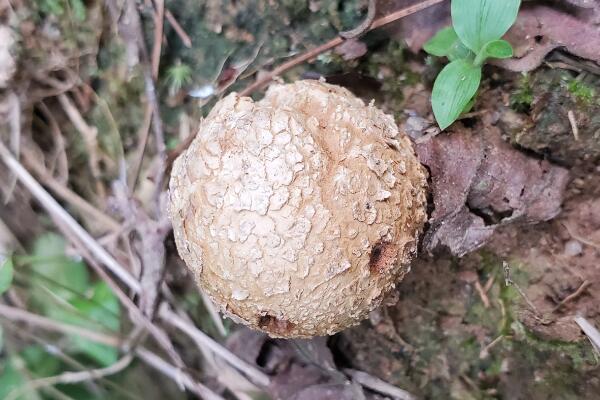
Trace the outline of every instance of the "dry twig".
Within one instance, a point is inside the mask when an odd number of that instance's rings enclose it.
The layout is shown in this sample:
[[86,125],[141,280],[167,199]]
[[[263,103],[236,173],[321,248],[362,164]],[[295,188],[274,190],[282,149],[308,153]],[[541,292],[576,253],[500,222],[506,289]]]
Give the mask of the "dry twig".
[[100,199],[106,198],[106,192],[104,187],[102,184],[99,162],[100,158],[99,159],[97,136],[97,128],[87,124],[77,109],[71,102],[67,95],[61,92],[57,97],[63,109],[75,127],[81,134],[87,149],[89,160],[89,167],[96,185],[96,193]]
[[169,10],[165,10],[165,16],[168,21],[183,43],[187,48],[192,48],[192,42],[189,36],[181,26],[177,20]]
[[594,347],[599,354],[600,352],[600,333],[597,328],[594,327],[585,317],[578,316],[573,319],[579,326],[581,329],[587,336]]
[[[74,334],[79,335],[95,342],[118,348],[123,343],[122,339],[109,335],[99,333],[75,326],[58,322],[48,318],[31,313],[27,311],[0,304],[0,316],[11,320],[29,323],[46,330],[67,334]],[[204,385],[197,382],[187,374],[180,369],[168,363],[153,353],[142,347],[138,347],[134,352],[142,361],[174,380],[179,384],[202,398],[213,400],[224,400]]]
[[62,206],[42,187],[0,141],[0,158],[6,165],[49,213],[53,215],[73,232],[85,245],[92,254],[96,257],[113,273],[131,289],[138,293],[141,289],[141,284],[124,268],[101,246],[97,242],[70,214],[66,212]]
[[[271,71],[258,79],[240,92],[240,96],[247,96],[271,81],[276,77],[280,75],[284,72],[325,52],[343,43],[344,39],[338,36],[328,42],[297,56],[275,68]],[[402,9],[373,21],[368,30],[361,33],[364,33],[373,30],[402,18],[442,2],[446,0],[427,0],[409,7]]]
[[158,77],[160,62],[160,58],[162,46],[164,23],[165,9],[164,0],[154,0],[153,2],[155,7],[154,24],[155,22],[154,35],[154,39],[151,58],[152,76],[155,81]]
[[398,400],[416,400],[416,397],[407,391],[392,385],[378,378],[372,376],[364,372],[351,369],[344,369],[344,373],[351,377],[355,381],[365,387],[377,392]]
[[47,170],[37,159],[37,158],[26,149],[22,153],[24,163],[30,168],[43,184],[52,190],[56,195],[82,213],[87,215],[95,224],[99,223],[107,229],[114,232],[120,230],[121,224],[108,215],[104,213],[81,197],[66,186],[54,178]]
[[574,138],[577,141],[579,141],[579,131],[574,113],[571,109],[568,112],[568,117],[571,127]]
[[566,297],[561,301],[557,304],[551,312],[553,313],[557,311],[565,304],[571,301],[581,295],[587,288],[587,287],[591,285],[591,281],[585,280],[579,287],[576,291]]
[[367,15],[364,20],[356,27],[352,29],[347,31],[339,32],[340,36],[345,39],[351,39],[359,36],[368,31],[375,18],[376,12],[376,0],[369,0],[368,7]]
[[578,233],[573,229],[571,227],[568,223],[564,222],[562,222],[562,224],[567,230],[570,236],[574,239],[598,250],[600,250],[600,244],[594,241],[587,239]]
[[5,400],[15,400],[25,393],[30,391],[60,384],[75,384],[98,379],[118,373],[127,367],[131,362],[133,358],[132,354],[127,354],[115,363],[105,368],[96,369],[74,372],[65,372],[59,375],[31,380],[24,385],[9,392]]
[[517,283],[512,280],[510,272],[510,268],[507,262],[503,260],[503,268],[505,275],[505,286],[513,286],[531,309],[534,312],[535,316],[539,318],[540,314],[539,310],[537,308],[531,301]]
[[484,359],[488,357],[489,355],[489,351],[496,345],[504,338],[504,335],[500,335],[487,345],[480,351],[479,357],[480,359]]
[[207,335],[190,324],[174,312],[164,303],[159,310],[159,316],[166,322],[185,333],[197,343],[201,347],[208,348],[214,353],[245,374],[251,381],[259,386],[264,387],[268,386],[270,381],[269,377],[261,371],[244,361]]
[[[0,157],[19,179],[31,192],[47,211],[54,216],[72,232],[83,245],[124,283],[132,290],[138,294],[141,290],[141,284],[130,275],[128,271],[101,246],[56,202],[10,153],[0,141]],[[268,376],[246,363],[194,326],[185,321],[168,309],[168,305],[163,305],[160,314],[163,319],[171,325],[179,329],[196,341],[199,345],[204,346],[249,376],[254,382],[263,387],[268,385],[269,380]]]
[[62,323],[46,317],[31,313],[21,309],[0,304],[0,317],[6,318],[15,321],[19,321],[34,325],[43,329],[68,334],[79,335],[95,342],[114,347],[120,347],[122,341],[120,338],[99,332],[90,330],[73,325]]
[[490,302],[485,290],[484,289],[481,285],[478,279],[476,282],[475,280],[475,287],[486,309],[490,307]]

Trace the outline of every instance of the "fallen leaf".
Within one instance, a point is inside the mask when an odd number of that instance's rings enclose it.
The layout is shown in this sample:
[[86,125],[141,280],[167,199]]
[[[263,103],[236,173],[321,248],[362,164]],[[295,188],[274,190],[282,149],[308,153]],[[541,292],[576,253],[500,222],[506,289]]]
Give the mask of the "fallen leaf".
[[568,170],[529,156],[502,140],[500,130],[494,126],[479,124],[475,132],[456,123],[453,131],[439,135],[417,144],[416,149],[421,161],[430,169],[434,210],[429,221],[430,226],[424,236],[423,249],[429,252],[445,247],[454,255],[461,256],[482,246],[498,226],[514,222],[535,223],[548,220],[558,215],[569,176]]

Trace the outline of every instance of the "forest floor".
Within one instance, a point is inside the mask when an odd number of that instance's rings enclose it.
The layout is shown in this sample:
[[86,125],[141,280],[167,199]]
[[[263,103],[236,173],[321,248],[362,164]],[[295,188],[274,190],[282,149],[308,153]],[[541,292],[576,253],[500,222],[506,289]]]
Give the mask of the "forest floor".
[[[430,171],[431,217],[418,259],[390,299],[361,324],[329,338],[293,341],[273,340],[221,318],[198,291],[178,254],[161,206],[170,164],[194,135],[201,119],[224,94],[246,89],[277,67],[361,24],[368,2],[323,0],[145,1],[20,0],[0,2],[0,293],[9,263],[15,275],[0,301],[0,399],[208,398],[244,399],[597,399],[600,392],[600,350],[594,346],[594,327],[600,327],[600,66],[599,7],[584,1],[525,2],[517,25],[508,35],[516,50],[517,59],[484,67],[484,81],[473,110],[444,133],[437,129],[429,106],[432,82],[444,63],[421,52],[422,43],[449,20],[446,1],[300,62],[293,62],[275,79],[326,79],[383,108],[414,139],[416,151]],[[419,1],[377,1],[377,19]],[[493,180],[494,199],[482,194],[481,183]],[[263,87],[256,87],[250,94],[259,99]]]

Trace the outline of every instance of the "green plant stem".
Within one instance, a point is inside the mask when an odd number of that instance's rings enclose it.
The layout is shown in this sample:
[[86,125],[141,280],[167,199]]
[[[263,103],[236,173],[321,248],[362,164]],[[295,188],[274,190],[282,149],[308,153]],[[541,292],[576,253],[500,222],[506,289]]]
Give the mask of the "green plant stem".
[[485,51],[480,51],[476,56],[474,60],[473,61],[473,65],[481,68],[486,59],[484,52]]

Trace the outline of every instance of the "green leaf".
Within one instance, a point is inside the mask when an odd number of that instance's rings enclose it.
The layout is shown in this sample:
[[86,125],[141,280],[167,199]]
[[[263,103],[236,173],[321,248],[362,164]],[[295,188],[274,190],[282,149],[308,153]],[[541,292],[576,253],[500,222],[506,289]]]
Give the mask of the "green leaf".
[[75,20],[79,22],[81,22],[85,21],[86,17],[86,8],[84,2],[81,0],[70,0],[70,4],[73,14]]
[[496,58],[500,59],[509,58],[513,56],[513,49],[510,43],[504,40],[500,39],[489,42],[485,44],[477,56],[475,60],[475,65],[482,65],[484,61],[488,58]]
[[[82,262],[72,259],[65,254],[65,239],[55,234],[47,234],[39,238],[35,243],[32,257],[23,257],[31,267],[33,273],[29,281],[36,286],[31,292],[36,304],[45,315],[57,321],[90,329],[108,332],[117,332],[120,328],[120,306],[116,296],[105,282],[91,283],[86,265]],[[69,335],[71,350],[87,356],[102,366],[109,366],[118,360],[118,349],[95,343],[76,335]],[[49,293],[55,301],[49,301]]]
[[[12,357],[6,361],[2,361],[0,368],[0,398],[3,399],[7,397],[9,393],[21,387],[26,383],[26,379],[14,365],[19,361],[13,357]],[[20,399],[31,398],[33,397],[21,397]]]
[[[69,324],[81,326],[91,329],[99,330],[109,332],[117,332],[120,328],[120,306],[116,296],[105,282],[99,282],[93,285],[90,296],[77,298],[69,301],[75,310],[61,309],[56,309],[52,314],[52,318]],[[75,335],[71,335],[70,338],[73,350],[86,355],[103,367],[111,365],[118,360],[118,351],[116,348],[96,343]]]
[[459,39],[453,27],[450,26],[440,30],[427,42],[425,44],[423,48],[426,52],[432,55],[440,57],[447,56],[450,52],[455,43]]
[[14,270],[12,258],[6,258],[0,266],[0,295],[2,295],[11,285],[14,273]]
[[441,30],[424,45],[424,50],[429,54],[440,57],[446,56],[451,61],[458,59],[471,57],[473,54],[460,40],[452,27],[448,27]]
[[451,10],[453,25],[458,36],[465,45],[475,53],[479,53],[483,46],[487,43],[501,38],[515,22],[518,12],[521,0],[452,0],[451,5]]
[[[87,268],[83,262],[75,260],[65,255],[65,250],[66,244],[64,238],[55,234],[51,233],[44,235],[37,239],[34,245],[33,254],[30,261],[31,269],[34,273],[31,278],[31,284],[43,287],[48,287],[50,291],[61,299],[68,300],[75,298],[79,294],[85,293],[89,286],[89,276]],[[51,307],[55,305],[47,303],[47,296],[42,293],[38,289],[32,291],[34,299],[43,307]]]
[[442,130],[448,127],[457,119],[476,93],[480,83],[481,77],[481,68],[476,66],[465,60],[456,60],[447,65],[440,73],[435,81],[432,93],[432,106],[435,117],[439,125]]

